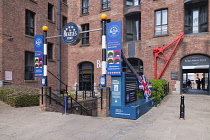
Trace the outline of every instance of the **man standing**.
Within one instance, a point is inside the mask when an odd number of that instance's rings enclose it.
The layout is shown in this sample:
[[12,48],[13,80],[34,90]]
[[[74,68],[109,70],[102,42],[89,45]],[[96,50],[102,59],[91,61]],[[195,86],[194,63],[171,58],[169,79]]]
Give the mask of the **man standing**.
[[196,79],[197,85],[197,89],[200,89],[200,86],[201,82],[199,76],[197,80]]
[[205,81],[204,76],[201,80],[202,88],[204,91],[205,89]]

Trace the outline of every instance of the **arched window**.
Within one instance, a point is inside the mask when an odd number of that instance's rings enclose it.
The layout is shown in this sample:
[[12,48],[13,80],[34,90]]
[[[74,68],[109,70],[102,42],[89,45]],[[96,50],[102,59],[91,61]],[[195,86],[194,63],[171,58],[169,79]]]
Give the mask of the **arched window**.
[[[137,58],[128,58],[128,60],[135,70],[139,75],[143,75],[143,64],[142,60],[141,60]],[[122,61],[123,71],[124,72],[130,72],[130,70],[127,65],[123,62]]]
[[93,88],[94,84],[94,67],[93,63],[89,62],[83,62],[79,64],[79,90],[92,90],[94,87]]

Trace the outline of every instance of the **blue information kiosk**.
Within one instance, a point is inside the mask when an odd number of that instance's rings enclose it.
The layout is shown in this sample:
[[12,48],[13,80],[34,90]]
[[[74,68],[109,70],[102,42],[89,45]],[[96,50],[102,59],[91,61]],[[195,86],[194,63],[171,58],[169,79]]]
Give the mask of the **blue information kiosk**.
[[113,117],[123,118],[130,119],[136,119],[138,118],[152,108],[154,104],[154,100],[149,98],[150,99],[141,99],[136,97],[136,92],[137,82],[135,74],[127,73],[122,73],[122,75],[120,76],[112,76],[111,79],[111,97],[110,116]]
[[[130,119],[136,119],[145,113],[150,109],[152,108],[154,103],[153,99],[138,99],[137,96],[136,92],[137,84],[137,77],[138,77],[135,71],[124,56],[123,57],[121,46],[121,35],[122,37],[121,30],[121,21],[119,21],[115,22],[107,23],[107,55],[107,75],[111,75],[111,97],[110,116],[113,117],[123,118]],[[130,73],[126,73],[122,72],[121,63],[121,58],[123,58],[132,70],[134,74]]]

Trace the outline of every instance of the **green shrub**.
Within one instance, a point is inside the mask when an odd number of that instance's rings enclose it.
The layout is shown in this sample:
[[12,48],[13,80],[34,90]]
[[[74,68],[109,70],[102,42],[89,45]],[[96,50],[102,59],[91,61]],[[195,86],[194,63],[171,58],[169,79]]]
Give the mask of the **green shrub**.
[[150,79],[152,80],[147,80],[151,82],[152,86],[152,91],[151,98],[153,98],[156,105],[162,101],[160,100],[164,99],[162,98],[166,96],[164,90],[165,86],[167,83],[168,82],[164,79]]
[[143,91],[138,89],[138,87],[136,91],[137,95],[137,98],[144,98],[143,95]]
[[25,86],[2,86],[4,87],[0,87],[0,100],[1,100],[6,103],[12,106],[19,107],[35,106],[39,105],[39,89]]
[[[153,98],[154,100],[155,105],[156,105],[161,102],[162,99],[166,96],[164,90],[165,86],[167,85],[167,81],[163,79],[150,79],[152,80],[147,80],[151,82],[152,86],[152,93],[150,98]],[[137,98],[144,98],[143,94],[144,94],[142,90],[139,90],[137,87]]]

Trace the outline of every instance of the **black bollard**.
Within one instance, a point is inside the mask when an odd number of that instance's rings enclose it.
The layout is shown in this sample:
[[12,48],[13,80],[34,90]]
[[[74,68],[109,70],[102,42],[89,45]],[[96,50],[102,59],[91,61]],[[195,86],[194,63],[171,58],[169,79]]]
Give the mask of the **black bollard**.
[[180,109],[180,119],[184,119],[185,117],[185,109],[184,100],[184,96],[181,96],[181,100]]

